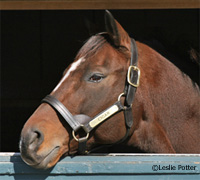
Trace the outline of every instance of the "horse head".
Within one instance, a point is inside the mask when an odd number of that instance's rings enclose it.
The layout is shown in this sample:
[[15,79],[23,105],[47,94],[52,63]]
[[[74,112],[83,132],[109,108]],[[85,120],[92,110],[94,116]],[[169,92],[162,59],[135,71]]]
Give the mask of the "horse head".
[[[43,99],[41,104],[25,124],[21,133],[20,148],[22,159],[28,164],[36,168],[45,169],[49,168],[55,165],[61,157],[94,150],[104,145],[110,145],[117,144],[119,148],[122,144],[131,148],[131,152],[135,152],[135,148],[145,152],[168,153],[200,153],[199,116],[200,92],[198,87],[192,83],[189,77],[183,74],[179,69],[157,52],[146,45],[139,42],[136,43],[113,17],[110,12],[106,11],[105,18],[106,32],[97,34],[91,37],[83,46],[78,53],[73,63],[66,69],[62,78],[51,94],[47,96]],[[137,54],[139,55],[137,64]],[[140,69],[142,73],[140,77]],[[141,82],[139,86],[139,78]]]
[[[59,103],[67,109],[72,120],[70,121],[76,121],[79,125],[86,124],[94,120],[94,117],[109,107],[111,107],[113,112],[115,102],[118,101],[117,111],[119,111],[116,115],[111,114],[108,120],[105,121],[107,114],[101,114],[101,120],[95,120],[91,126],[94,126],[90,132],[82,130],[74,131],[57,110],[47,99],[41,104],[25,124],[21,133],[20,148],[22,159],[28,164],[36,168],[46,169],[54,166],[61,157],[74,154],[78,151],[78,140],[87,135],[86,150],[89,150],[99,145],[108,144],[113,144],[123,139],[125,135],[129,136],[130,131],[127,133],[127,126],[125,121],[123,112],[119,110],[125,108],[120,106],[124,100],[119,95],[124,92],[124,88],[127,81],[127,74],[130,63],[131,55],[131,39],[127,33],[108,11],[105,12],[105,20],[106,32],[95,35],[90,38],[79,51],[73,63],[66,69],[62,78],[51,94],[50,98],[53,98],[54,104]],[[96,121],[104,121],[103,124]]]

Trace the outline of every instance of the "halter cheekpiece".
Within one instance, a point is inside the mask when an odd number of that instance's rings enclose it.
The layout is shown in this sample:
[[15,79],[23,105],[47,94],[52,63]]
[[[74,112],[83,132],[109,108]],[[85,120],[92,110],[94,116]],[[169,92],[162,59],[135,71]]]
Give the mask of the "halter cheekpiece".
[[[74,118],[74,117],[69,111],[61,102],[51,95],[47,95],[42,101],[42,103],[47,103],[62,116],[72,129],[72,135],[75,140],[79,143],[78,152],[78,154],[85,154],[89,152],[87,151],[86,150],[86,144],[89,137],[89,133],[100,124],[102,123],[117,113],[123,111],[124,113],[125,120],[126,126],[126,133],[124,137],[119,141],[114,144],[118,144],[121,143],[129,137],[129,132],[133,124],[132,103],[134,99],[135,93],[138,86],[139,86],[140,72],[139,68],[137,66],[138,59],[138,55],[136,43],[134,39],[131,39],[131,56],[130,65],[128,69],[125,87],[124,92],[120,94],[117,101],[111,106],[106,109],[102,112],[97,115],[93,118],[87,123],[82,124]],[[80,130],[82,128],[85,132],[85,137],[80,137],[79,140],[76,136],[76,132]],[[124,105],[122,105],[121,100],[122,95],[123,96],[125,97]],[[90,152],[95,150],[100,148],[95,148],[95,149],[90,151]]]

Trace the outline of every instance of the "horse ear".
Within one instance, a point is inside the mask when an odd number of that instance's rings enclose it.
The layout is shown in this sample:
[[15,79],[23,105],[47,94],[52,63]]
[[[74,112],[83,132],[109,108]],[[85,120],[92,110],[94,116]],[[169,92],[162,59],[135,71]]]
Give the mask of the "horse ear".
[[112,14],[107,10],[105,12],[105,24],[106,30],[108,33],[115,46],[124,46],[130,50],[130,38],[128,34],[122,27],[114,18]]

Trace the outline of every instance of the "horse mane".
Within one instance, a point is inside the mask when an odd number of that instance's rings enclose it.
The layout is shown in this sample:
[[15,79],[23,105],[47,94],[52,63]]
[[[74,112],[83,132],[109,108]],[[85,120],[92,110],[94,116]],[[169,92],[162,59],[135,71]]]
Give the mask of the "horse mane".
[[184,80],[186,80],[186,82],[192,84],[193,89],[197,91],[196,92],[200,95],[200,90],[199,85],[195,82],[186,74],[179,69],[182,73]]

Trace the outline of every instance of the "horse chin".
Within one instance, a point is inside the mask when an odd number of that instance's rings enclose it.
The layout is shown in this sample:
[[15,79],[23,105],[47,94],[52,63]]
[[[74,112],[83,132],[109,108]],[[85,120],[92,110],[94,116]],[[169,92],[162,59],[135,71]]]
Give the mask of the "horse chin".
[[54,166],[60,158],[62,155],[63,154],[59,152],[61,147],[57,146],[55,148],[51,150],[48,154],[44,156],[40,156],[40,159],[36,159],[38,160],[34,162],[35,161],[29,161],[29,158],[23,155],[23,152],[21,155],[22,158],[25,163],[30,166],[37,169],[48,169]]

